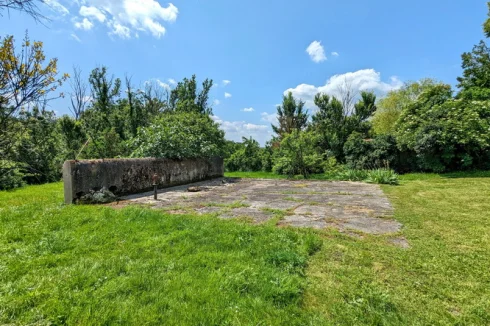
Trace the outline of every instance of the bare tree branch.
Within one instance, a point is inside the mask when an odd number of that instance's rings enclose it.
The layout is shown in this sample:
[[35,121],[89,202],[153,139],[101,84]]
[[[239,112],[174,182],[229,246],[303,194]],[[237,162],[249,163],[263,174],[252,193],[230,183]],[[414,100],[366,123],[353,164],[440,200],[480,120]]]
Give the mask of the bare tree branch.
[[83,112],[84,112],[88,101],[87,94],[87,84],[83,80],[81,76],[81,69],[75,65],[73,68],[74,73],[72,79],[70,80],[70,84],[72,91],[70,94],[71,105],[70,110],[74,116],[77,121]]
[[338,92],[340,97],[340,101],[342,102],[344,112],[344,116],[349,116],[353,113],[354,107],[354,102],[359,94],[357,93],[359,92],[353,89],[352,81],[346,79],[345,77],[343,83],[338,86],[337,89]]
[[7,10],[7,14],[10,14],[10,10],[20,11],[26,13],[32,17],[36,22],[42,23],[50,19],[42,15],[36,3],[45,3],[45,0],[0,0],[0,16],[3,16],[3,12]]

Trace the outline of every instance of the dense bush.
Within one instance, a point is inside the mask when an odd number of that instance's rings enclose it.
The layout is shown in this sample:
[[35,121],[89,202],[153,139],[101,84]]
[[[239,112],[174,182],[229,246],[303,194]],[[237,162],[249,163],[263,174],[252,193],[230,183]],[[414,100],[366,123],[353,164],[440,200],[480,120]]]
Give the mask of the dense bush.
[[210,157],[222,155],[225,144],[223,131],[219,129],[219,125],[208,116],[200,113],[167,113],[160,118],[148,127],[140,129],[136,137],[131,141],[130,146],[133,150],[132,157],[160,157],[180,159],[183,158]]
[[294,130],[293,132],[285,136],[280,143],[279,148],[275,154],[273,170],[276,173],[290,176],[298,175],[302,175],[306,178],[309,174],[316,173],[323,173],[324,155],[320,154],[317,146],[318,140],[318,136],[313,132]]
[[456,100],[452,99],[450,87],[445,85],[440,85],[421,95],[421,99],[405,108],[397,124],[397,142],[400,149],[412,151],[416,154],[418,168],[425,171],[441,172],[445,171],[476,168],[488,168],[488,152],[490,145],[490,101],[478,101]]
[[225,160],[225,166],[227,171],[258,171],[262,170],[262,165],[263,155],[264,149],[261,148],[258,142],[250,137],[251,138],[242,138],[243,142],[239,144],[235,152],[231,154],[231,156]]
[[353,169],[374,169],[384,167],[389,167],[396,168],[398,164],[399,151],[397,147],[395,138],[390,135],[380,135],[376,136],[372,139],[366,139],[359,133],[354,132],[349,137],[344,146],[344,150],[347,166]]

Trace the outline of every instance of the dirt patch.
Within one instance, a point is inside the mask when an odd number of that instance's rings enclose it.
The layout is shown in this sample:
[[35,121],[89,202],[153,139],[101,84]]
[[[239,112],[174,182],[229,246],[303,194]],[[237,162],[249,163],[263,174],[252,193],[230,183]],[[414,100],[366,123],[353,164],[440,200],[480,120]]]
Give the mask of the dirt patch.
[[[279,215],[283,218],[278,222],[278,226],[308,227],[320,229],[333,227],[344,232],[351,230],[374,234],[386,234],[398,232],[402,225],[398,222],[392,219],[393,207],[378,185],[351,182],[267,180],[261,179],[240,179],[220,178],[214,180],[159,190],[158,195],[158,200],[154,200],[152,193],[129,196],[120,204],[145,204],[157,209],[166,209],[171,212],[168,208],[173,207],[181,208],[176,212],[193,211],[199,214],[214,214],[225,219],[245,217],[256,223],[263,223]],[[199,192],[187,192],[188,187],[198,187],[203,190]]]

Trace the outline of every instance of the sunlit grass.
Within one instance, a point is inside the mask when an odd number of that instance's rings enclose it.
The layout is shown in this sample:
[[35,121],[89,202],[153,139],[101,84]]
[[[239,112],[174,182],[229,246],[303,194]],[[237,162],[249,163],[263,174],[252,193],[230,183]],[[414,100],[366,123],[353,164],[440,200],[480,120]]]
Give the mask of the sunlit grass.
[[318,321],[314,314],[301,309],[302,296],[306,283],[304,273],[309,255],[319,248],[320,242],[316,235],[308,231],[300,232],[268,226],[255,226],[235,221],[223,221],[213,217],[169,215],[145,208],[134,207],[121,210],[98,206],[65,206],[62,202],[62,184],[50,184],[42,186],[33,186],[10,192],[0,192],[0,324],[143,324],[167,325],[270,324],[291,324],[302,325]]

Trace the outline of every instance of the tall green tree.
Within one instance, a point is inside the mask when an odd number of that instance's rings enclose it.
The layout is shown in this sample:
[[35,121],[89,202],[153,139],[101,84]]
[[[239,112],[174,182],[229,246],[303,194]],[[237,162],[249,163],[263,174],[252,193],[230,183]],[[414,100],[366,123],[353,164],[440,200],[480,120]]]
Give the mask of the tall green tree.
[[395,131],[395,124],[399,117],[404,107],[405,107],[417,100],[420,95],[425,91],[438,83],[438,82],[433,79],[426,78],[416,82],[408,82],[400,89],[391,91],[383,98],[377,102],[377,109],[373,117],[372,122],[374,133],[380,135],[384,135],[393,134]]
[[291,92],[287,93],[289,94],[283,96],[282,104],[277,107],[277,113],[278,125],[272,125],[273,131],[277,134],[280,139],[295,130],[300,130],[304,129],[307,125],[308,117],[308,112],[304,108],[305,102],[300,100],[296,100],[293,96]]
[[479,45],[475,45],[471,52],[467,52],[462,55],[462,62],[463,76],[457,78],[458,82],[457,88],[460,88],[460,92],[457,96],[457,98],[464,98],[470,100],[490,100],[490,49],[484,41],[480,41]]
[[[332,152],[336,159],[340,161],[344,161],[344,153],[343,151],[344,145],[351,133],[356,131],[366,136],[370,128],[370,124],[368,120],[376,110],[376,97],[373,93],[367,92],[362,92],[360,98],[352,110],[345,108],[343,103],[338,99],[325,94],[317,94],[314,101],[319,110],[312,116],[312,128],[320,137],[320,145],[323,150]],[[353,113],[349,114],[350,110]]]
[[213,85],[213,81],[209,79],[204,80],[201,90],[198,90],[196,76],[194,75],[189,79],[185,78],[180,82],[177,85],[170,93],[169,105],[171,110],[179,112],[195,112],[203,114],[212,114],[212,108],[210,107],[208,102],[209,98],[209,92]]

